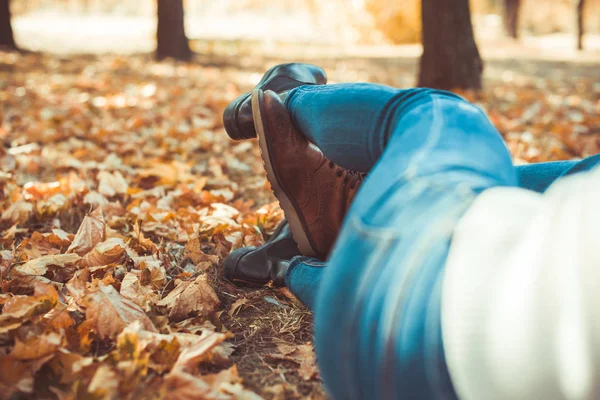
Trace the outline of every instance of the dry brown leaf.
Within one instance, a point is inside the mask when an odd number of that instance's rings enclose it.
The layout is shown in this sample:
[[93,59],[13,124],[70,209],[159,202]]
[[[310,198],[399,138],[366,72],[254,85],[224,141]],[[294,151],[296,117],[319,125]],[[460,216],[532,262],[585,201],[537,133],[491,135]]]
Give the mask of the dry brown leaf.
[[228,312],[229,315],[233,317],[243,306],[244,305],[248,303],[248,299],[246,298],[240,298],[234,302],[231,306],[229,311]]
[[9,221],[13,223],[17,223],[21,224],[27,221],[33,213],[34,208],[33,204],[22,200],[20,200],[11,204],[10,204],[8,208],[3,211],[1,218],[3,220]]
[[210,360],[211,356],[211,351],[218,345],[231,336],[230,334],[216,332],[208,330],[204,330],[200,336],[199,341],[186,348],[180,354],[174,367],[186,370],[190,370],[202,361]]
[[160,295],[151,289],[153,288],[142,285],[136,274],[128,271],[125,275],[121,283],[120,291],[121,295],[131,300],[147,312],[151,310],[154,305],[160,300]]
[[139,245],[143,250],[148,251],[155,253],[158,249],[157,245],[149,239],[145,237],[143,232],[140,228],[140,224],[137,220],[134,225],[134,233]]
[[60,348],[63,343],[62,336],[57,333],[53,332],[48,334],[38,335],[33,335],[29,337],[24,341],[20,340],[19,337],[15,338],[15,344],[10,354],[10,356],[16,359],[25,361],[32,360],[47,356],[55,353]]
[[243,388],[241,384],[242,380],[238,372],[237,366],[233,364],[233,366],[216,374],[212,374],[203,376],[203,379],[211,385],[214,392],[229,395],[236,399],[255,400],[263,399],[253,392]]
[[58,293],[53,286],[36,282],[34,285],[34,296],[16,296],[4,303],[0,317],[0,334],[19,327],[24,323],[38,316],[46,313],[53,309],[58,303]]
[[79,228],[72,242],[67,251],[69,253],[75,253],[81,256],[83,256],[93,249],[95,245],[105,240],[105,228],[106,224],[100,207],[88,215],[86,215]]
[[33,390],[34,380],[33,375],[27,364],[8,356],[0,357],[0,392],[4,398],[11,398],[12,395],[17,392],[31,393]]
[[208,316],[216,310],[219,300],[206,275],[200,275],[193,281],[180,281],[177,285],[166,297],[159,301],[157,305],[169,309],[169,319],[173,321],[180,321],[193,316]]
[[102,266],[115,263],[119,263],[125,255],[126,245],[122,239],[114,237],[111,237],[95,246],[91,251],[84,256],[83,260],[88,267]]
[[140,281],[145,285],[151,285],[154,289],[159,290],[163,288],[167,281],[167,277],[165,268],[162,265],[161,261],[154,256],[144,256],[142,257],[134,257],[133,259],[135,266],[141,271]]
[[199,377],[180,370],[174,370],[165,377],[164,384],[165,393],[169,393],[169,398],[176,400],[227,400],[231,399],[250,400],[259,400],[263,398],[253,392],[243,388],[236,367],[234,366],[217,374],[214,374]]
[[99,182],[98,190],[102,195],[110,197],[118,195],[126,194],[129,186],[122,174],[118,171],[111,173],[107,171],[102,171],[98,173],[97,180],[98,178]]
[[197,266],[197,270],[206,270],[213,265],[217,265],[219,261],[219,257],[215,255],[210,255],[205,253],[201,248],[202,247],[198,238],[199,237],[195,237],[186,242],[185,249],[185,256],[191,259]]
[[88,392],[93,396],[99,398],[106,398],[108,399],[117,398],[120,380],[116,371],[112,368],[105,364],[103,364],[97,369],[88,387]]
[[150,320],[139,306],[130,300],[122,296],[111,286],[100,286],[97,291],[86,296],[83,300],[83,304],[86,309],[86,319],[92,321],[95,333],[102,339],[114,339],[129,324],[134,321],[140,321],[145,329],[152,331],[156,330],[154,326]]
[[309,380],[318,377],[319,373],[314,352],[313,345],[310,343],[299,345],[293,345],[282,343],[276,345],[280,354],[272,354],[271,357],[277,359],[292,361],[299,364],[298,374],[305,380]]
[[18,266],[13,269],[14,272],[21,275],[45,275],[50,267],[55,267],[59,268],[72,266],[78,262],[81,258],[78,254],[57,254],[55,255],[49,255],[34,259],[22,265]]
[[163,382],[163,389],[165,393],[168,393],[171,400],[202,400],[217,399],[217,397],[210,396],[211,388],[209,384],[201,378],[180,370],[172,370],[165,378]]
[[63,348],[64,349],[59,349],[54,358],[48,364],[56,376],[59,376],[59,383],[70,383],[83,378],[84,372],[85,369],[93,365],[94,361],[94,357],[86,357],[69,351]]

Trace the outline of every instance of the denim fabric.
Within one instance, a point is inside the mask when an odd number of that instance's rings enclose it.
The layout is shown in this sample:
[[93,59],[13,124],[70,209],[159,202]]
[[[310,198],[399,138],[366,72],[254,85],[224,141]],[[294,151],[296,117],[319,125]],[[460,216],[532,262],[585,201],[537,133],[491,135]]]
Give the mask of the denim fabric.
[[599,160],[596,156],[581,162],[547,163],[514,168],[508,151],[499,134],[479,109],[453,94],[427,89],[402,90],[371,84],[341,84],[297,88],[287,96],[286,105],[296,127],[321,149],[328,158],[345,168],[370,172],[355,199],[326,268],[325,263],[305,257],[296,257],[291,263],[286,276],[286,284],[306,304],[315,310],[315,344],[324,384],[335,399],[456,399],[445,362],[440,322],[441,288],[445,263],[454,226],[480,191],[496,186],[523,186],[541,192],[557,177],[593,167]]
[[[600,164],[600,153],[582,160],[576,160],[549,162],[524,165],[515,167],[519,183],[519,187],[542,193],[555,181],[560,178],[566,176],[579,172],[591,170],[595,166]],[[327,262],[309,257],[300,256],[292,259],[285,278],[287,286],[290,286],[295,294],[304,304],[313,309],[317,288],[321,279],[322,270],[327,264]]]
[[515,168],[519,177],[519,186],[528,189],[541,193],[545,191],[556,179],[583,171],[590,170],[600,162],[600,155],[595,155],[580,161],[572,160],[540,163],[518,166]]
[[[507,149],[499,134],[478,108],[452,94],[426,89],[401,90],[367,84],[345,84],[296,89],[288,97],[286,103],[295,125],[333,161],[346,168],[370,172],[353,202],[327,267],[313,264],[309,273],[304,274],[303,259],[294,260],[286,278],[291,290],[315,309],[315,345],[324,383],[335,399],[393,398],[426,399],[456,399],[445,363],[440,322],[440,293],[444,267],[453,228],[478,193],[494,185],[517,186],[517,177]],[[313,286],[302,279],[309,275]]]

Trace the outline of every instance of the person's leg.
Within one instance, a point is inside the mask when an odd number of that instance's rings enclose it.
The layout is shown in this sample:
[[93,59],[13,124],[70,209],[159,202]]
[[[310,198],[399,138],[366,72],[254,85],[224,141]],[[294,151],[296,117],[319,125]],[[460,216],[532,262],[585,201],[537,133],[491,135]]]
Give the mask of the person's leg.
[[527,165],[517,166],[516,170],[519,180],[520,187],[542,193],[555,181],[559,178],[580,172],[590,170],[600,163],[600,155],[594,155],[581,160],[573,160],[549,162],[531,164]]
[[[409,111],[419,104],[425,101],[433,94],[456,99],[461,99],[452,93],[423,88],[401,89],[368,83],[345,83],[319,86],[301,86],[289,92],[285,102],[293,123],[299,131],[306,135],[308,139],[318,146],[331,161],[347,169],[364,172],[368,172],[380,158],[388,140],[399,120]],[[425,138],[426,132],[419,135]]]
[[315,304],[315,343],[324,381],[334,398],[455,398],[444,360],[439,314],[441,278],[453,227],[478,193],[487,188],[500,185],[517,186],[517,179],[508,152],[500,136],[480,110],[456,96],[424,90],[402,91],[375,85],[333,85],[325,90],[297,89],[288,99],[287,106],[296,126],[330,158],[344,167],[370,172],[351,207],[327,268],[319,267],[289,269],[286,280],[292,291],[300,295],[310,293],[314,286],[301,288],[294,284],[321,278]]

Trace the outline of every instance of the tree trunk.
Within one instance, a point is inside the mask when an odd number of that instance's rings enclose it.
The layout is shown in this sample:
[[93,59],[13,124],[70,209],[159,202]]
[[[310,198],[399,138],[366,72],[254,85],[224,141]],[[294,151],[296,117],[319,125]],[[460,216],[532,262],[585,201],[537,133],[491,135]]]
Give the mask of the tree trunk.
[[512,38],[517,39],[518,37],[519,20],[520,0],[504,0],[504,22],[507,35]]
[[157,44],[156,57],[159,59],[170,57],[181,60],[189,60],[192,55],[188,40],[185,33],[184,24],[184,9],[182,0],[157,0],[157,14],[158,18],[157,29]]
[[7,49],[12,49],[16,50],[17,48],[14,38],[13,32],[11,24],[11,17],[9,4],[9,0],[0,0],[0,47]]
[[577,6],[577,49],[582,51],[583,47],[584,25],[584,12],[585,0],[579,0]]
[[454,89],[480,89],[483,64],[474,37],[470,15],[469,0],[422,0],[422,35],[423,51],[420,62],[420,70],[418,82],[418,86],[449,90]]

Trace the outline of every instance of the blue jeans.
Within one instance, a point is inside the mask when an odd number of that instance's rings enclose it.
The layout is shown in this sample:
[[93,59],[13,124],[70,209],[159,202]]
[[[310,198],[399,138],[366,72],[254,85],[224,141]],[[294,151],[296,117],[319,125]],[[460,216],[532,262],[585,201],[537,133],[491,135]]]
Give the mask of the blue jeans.
[[478,194],[490,187],[523,185],[541,192],[557,177],[578,169],[587,169],[597,163],[598,157],[578,162],[547,163],[515,168],[503,140],[481,110],[451,93],[427,89],[402,90],[371,84],[341,84],[298,87],[287,96],[286,105],[296,127],[321,149],[328,158],[345,168],[369,172],[347,215],[336,245],[325,269],[322,262],[304,257],[293,259],[286,277],[286,284],[304,302],[315,310],[315,345],[324,384],[335,399],[394,398],[421,399],[456,399],[445,362],[440,323],[441,287],[446,259],[454,226]]

